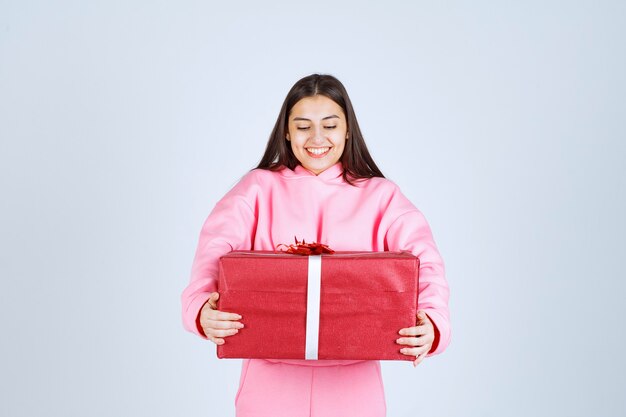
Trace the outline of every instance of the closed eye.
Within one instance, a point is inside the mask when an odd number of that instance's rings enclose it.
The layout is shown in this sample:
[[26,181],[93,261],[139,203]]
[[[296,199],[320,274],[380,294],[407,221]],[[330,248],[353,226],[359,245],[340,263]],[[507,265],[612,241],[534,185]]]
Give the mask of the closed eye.
[[[310,128],[308,127],[297,127],[298,130],[307,130]],[[325,126],[326,129],[333,129],[337,127],[336,125],[334,126]]]

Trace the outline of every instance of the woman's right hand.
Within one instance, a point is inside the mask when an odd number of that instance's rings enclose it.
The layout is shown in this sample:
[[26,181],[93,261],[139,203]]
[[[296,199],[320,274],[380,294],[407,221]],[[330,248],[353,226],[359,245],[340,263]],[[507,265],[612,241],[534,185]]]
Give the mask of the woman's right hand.
[[203,306],[200,313],[200,324],[207,338],[217,345],[221,345],[225,342],[223,338],[238,333],[238,329],[245,327],[238,320],[242,318],[239,314],[224,312],[217,310],[217,301],[219,298],[219,292],[213,292],[208,300]]

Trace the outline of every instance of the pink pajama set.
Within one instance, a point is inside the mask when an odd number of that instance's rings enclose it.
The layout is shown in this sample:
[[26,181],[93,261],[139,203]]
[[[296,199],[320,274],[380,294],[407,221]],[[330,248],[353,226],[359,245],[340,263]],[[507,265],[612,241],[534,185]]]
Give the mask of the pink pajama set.
[[[374,251],[409,251],[420,258],[418,309],[424,310],[436,327],[436,339],[427,357],[443,352],[451,340],[448,304],[449,290],[445,276],[444,265],[436,246],[429,226],[421,212],[403,195],[397,185],[385,178],[373,178],[357,182],[355,188],[342,179],[342,163],[338,162],[317,176],[299,165],[293,170],[287,168],[277,171],[255,169],[247,173],[216,205],[205,221],[201,230],[189,281],[181,296],[183,325],[185,329],[207,339],[199,325],[199,312],[213,291],[217,291],[218,259],[232,250],[274,250],[279,243],[290,244],[295,239],[325,243],[335,250]],[[386,416],[386,406],[379,361],[324,361],[244,359],[242,366],[240,384],[235,401],[237,417],[275,417]]]

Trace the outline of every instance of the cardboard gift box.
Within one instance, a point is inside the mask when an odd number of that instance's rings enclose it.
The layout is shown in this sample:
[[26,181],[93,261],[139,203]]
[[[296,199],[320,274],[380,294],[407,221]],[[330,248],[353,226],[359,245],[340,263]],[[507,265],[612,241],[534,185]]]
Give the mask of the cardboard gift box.
[[402,346],[396,343],[400,329],[416,325],[419,259],[408,252],[338,252],[330,254],[304,256],[270,251],[234,251],[220,258],[218,290],[220,294],[218,310],[240,314],[244,327],[236,334],[225,338],[225,344],[217,346],[217,357],[226,358],[385,360],[411,360],[415,358],[399,353]]

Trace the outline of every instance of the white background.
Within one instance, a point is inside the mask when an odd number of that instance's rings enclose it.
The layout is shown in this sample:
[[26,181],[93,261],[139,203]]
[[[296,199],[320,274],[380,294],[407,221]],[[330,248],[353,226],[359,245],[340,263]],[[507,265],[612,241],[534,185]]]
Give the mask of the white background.
[[7,416],[233,416],[240,366],[239,360],[217,360],[214,345],[182,330],[179,295],[186,286],[201,224],[219,198],[248,170],[257,165],[288,89],[300,78],[315,72],[334,74],[346,85],[370,150],[385,175],[396,183],[427,217],[447,267],[453,335],[449,349],[414,368],[408,363],[382,363],[389,416],[625,416],[624,285],[626,154],[624,129],[626,86],[626,6],[620,1],[315,2],[103,1],[0,1],[0,48],[1,324],[0,414]]

